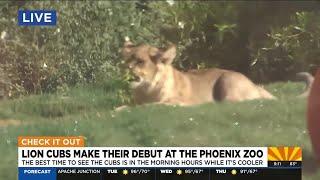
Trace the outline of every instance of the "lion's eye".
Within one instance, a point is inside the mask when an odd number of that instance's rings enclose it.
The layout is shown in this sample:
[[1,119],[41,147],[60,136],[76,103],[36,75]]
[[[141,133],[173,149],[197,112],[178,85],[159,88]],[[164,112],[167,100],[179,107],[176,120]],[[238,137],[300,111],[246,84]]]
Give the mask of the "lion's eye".
[[145,62],[143,61],[138,59],[136,62],[137,65],[141,65]]

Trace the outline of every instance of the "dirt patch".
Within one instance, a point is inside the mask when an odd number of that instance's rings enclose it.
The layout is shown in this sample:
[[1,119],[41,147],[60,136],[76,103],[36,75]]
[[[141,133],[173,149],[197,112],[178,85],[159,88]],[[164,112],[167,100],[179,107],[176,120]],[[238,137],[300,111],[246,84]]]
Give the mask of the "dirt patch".
[[16,126],[18,126],[24,123],[20,120],[10,119],[6,119],[8,120],[0,120],[0,128],[3,127],[12,126],[10,125]]

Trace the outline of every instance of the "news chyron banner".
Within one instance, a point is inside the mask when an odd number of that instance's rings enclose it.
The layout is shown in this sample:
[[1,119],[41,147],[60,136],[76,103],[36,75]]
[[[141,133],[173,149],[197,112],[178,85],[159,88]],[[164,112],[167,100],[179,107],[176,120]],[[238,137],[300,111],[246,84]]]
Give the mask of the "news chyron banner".
[[302,152],[301,147],[85,147],[85,141],[84,137],[18,137],[18,162],[19,180],[77,180],[81,179],[100,180],[232,180],[301,180]]

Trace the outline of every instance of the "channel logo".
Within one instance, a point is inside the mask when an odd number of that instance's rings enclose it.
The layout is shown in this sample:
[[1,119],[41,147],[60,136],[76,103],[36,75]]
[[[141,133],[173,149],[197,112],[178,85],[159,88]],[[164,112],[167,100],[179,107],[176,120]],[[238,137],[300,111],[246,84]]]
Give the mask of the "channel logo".
[[18,13],[18,25],[21,26],[55,26],[57,22],[56,10],[19,10]]

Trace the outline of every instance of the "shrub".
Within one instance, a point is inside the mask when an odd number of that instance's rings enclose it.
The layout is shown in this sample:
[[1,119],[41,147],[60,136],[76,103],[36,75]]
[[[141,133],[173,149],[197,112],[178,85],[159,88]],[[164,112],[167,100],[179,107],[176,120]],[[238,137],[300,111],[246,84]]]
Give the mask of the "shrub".
[[319,12],[298,12],[292,17],[289,25],[272,27],[270,33],[267,34],[267,38],[262,47],[252,50],[252,55],[253,59],[252,64],[252,70],[256,73],[254,77],[270,81],[291,79],[298,72],[305,71],[314,72],[320,63],[319,54],[320,56],[320,23]]
[[[0,30],[8,34],[7,38],[0,41],[0,56],[1,65],[7,75],[8,73],[12,83],[21,89],[17,94],[51,92],[81,83],[93,83],[101,80],[114,78],[119,76],[119,70],[117,65],[121,60],[118,52],[124,41],[124,37],[128,36],[135,41],[140,42],[155,40],[157,39],[157,31],[154,31],[156,25],[153,15],[140,9],[137,9],[136,2],[114,2],[110,1],[88,2],[66,2],[27,2],[22,6],[15,4],[6,4],[1,8],[2,22],[0,26]],[[37,27],[18,27],[16,24],[16,13],[18,9],[40,9],[49,7],[58,11],[58,23],[57,27],[51,28],[45,27],[41,28]]]

